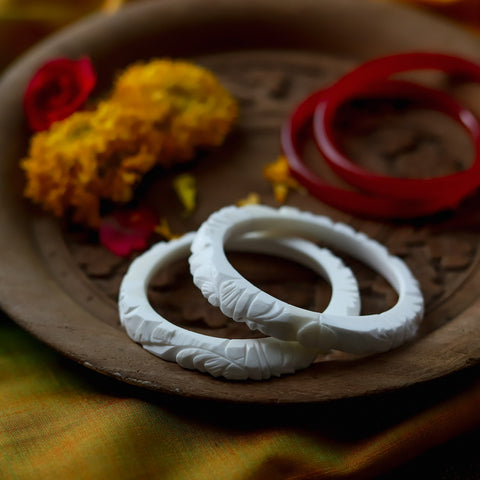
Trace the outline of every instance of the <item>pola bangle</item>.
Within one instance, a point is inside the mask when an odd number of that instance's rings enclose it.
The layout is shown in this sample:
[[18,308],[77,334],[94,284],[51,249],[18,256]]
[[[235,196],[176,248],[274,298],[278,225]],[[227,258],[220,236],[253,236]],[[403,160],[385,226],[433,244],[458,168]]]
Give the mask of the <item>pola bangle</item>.
[[[145,350],[167,361],[177,362],[181,367],[207,372],[215,377],[222,376],[231,380],[242,380],[249,379],[260,380],[296,371],[309,366],[320,352],[316,349],[307,348],[296,342],[286,342],[271,337],[256,339],[232,339],[213,337],[193,332],[175,325],[155,311],[148,301],[147,292],[148,285],[155,272],[171,262],[188,256],[195,233],[191,232],[173,241],[158,243],[133,261],[122,281],[119,299],[120,320],[130,338],[142,345]],[[241,238],[231,243],[228,248],[235,250],[272,254],[305,264],[332,283],[332,295],[325,312],[338,315],[359,314],[360,302],[357,282],[350,269],[328,251],[304,240],[272,238],[266,235],[257,235],[252,238]]]
[[[477,118],[467,109],[461,106],[452,98],[443,92],[431,89],[425,89],[417,85],[406,82],[388,82],[387,78],[395,73],[420,69],[435,69],[454,75],[460,75],[480,83],[480,66],[466,60],[448,55],[429,53],[409,53],[379,58],[363,64],[337,81],[334,85],[325,90],[316,107],[313,120],[314,134],[318,148],[331,168],[341,177],[352,185],[372,193],[400,199],[426,201],[444,198],[447,207],[454,207],[466,196],[476,189],[480,183],[480,129]],[[443,176],[428,178],[398,178],[378,174],[364,169],[350,160],[337,146],[333,124],[335,113],[342,104],[362,93],[366,88],[373,94],[378,89],[378,94],[395,95],[416,100],[421,104],[431,109],[445,113],[455,120],[469,135],[472,141],[475,153],[472,165],[463,171]]]
[[[230,206],[215,212],[203,223],[193,241],[189,260],[194,282],[211,304],[219,307],[223,313],[237,321],[246,322],[250,327],[277,338],[290,341],[296,340],[305,346],[326,351],[333,349],[356,354],[366,354],[387,351],[400,345],[413,337],[423,316],[423,298],[417,282],[403,261],[389,254],[384,246],[342,223],[334,223],[328,218],[286,207],[276,210],[270,207],[253,205],[240,208]],[[338,315],[309,311],[278,300],[254,286],[238,273],[229,262],[224,252],[225,243],[243,233],[266,230],[288,236],[302,236],[311,240],[324,242],[355,257],[385,277],[398,294],[398,302],[387,311],[377,315]]]

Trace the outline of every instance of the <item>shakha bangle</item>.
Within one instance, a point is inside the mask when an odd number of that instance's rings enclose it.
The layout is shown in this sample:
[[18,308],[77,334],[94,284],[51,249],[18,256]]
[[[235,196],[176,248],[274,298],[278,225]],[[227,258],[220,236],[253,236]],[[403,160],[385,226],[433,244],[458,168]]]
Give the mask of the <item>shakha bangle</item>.
[[[284,340],[292,341],[296,340],[305,346],[323,351],[334,349],[356,354],[367,354],[386,351],[396,347],[414,337],[423,315],[424,302],[418,283],[402,260],[389,254],[385,247],[343,223],[333,223],[330,219],[285,206],[278,210],[264,206],[253,205],[240,208],[231,206],[213,213],[200,227],[192,243],[192,254],[189,259],[194,282],[211,304],[219,307],[223,313],[237,321],[245,322],[252,328],[256,328],[265,334]],[[241,234],[261,230],[288,236],[302,236],[311,240],[324,242],[355,257],[385,277],[398,294],[398,301],[392,308],[380,314],[370,315],[340,315],[311,311],[287,304],[260,290],[240,275],[229,262],[224,252],[224,244]]]
[[[282,130],[281,139],[283,151],[288,161],[292,174],[310,193],[326,203],[350,213],[376,218],[397,219],[427,216],[448,208],[452,208],[464,196],[464,191],[458,193],[420,200],[393,198],[389,196],[359,191],[348,190],[331,185],[318,176],[307,166],[302,157],[301,148],[301,137],[307,127],[309,127],[316,107],[322,102],[326,94],[323,89],[314,93],[301,102],[286,122]],[[371,95],[392,95],[400,87],[411,96],[421,99],[439,109],[462,122],[478,143],[480,127],[475,117],[446,94],[429,88],[407,82],[387,81],[382,84],[371,85],[358,92],[358,96]],[[332,148],[326,151],[326,156],[333,155],[337,151]],[[330,142],[327,147],[335,144]],[[317,136],[321,138],[321,133]]]
[[[442,92],[406,82],[386,82],[387,78],[396,73],[413,70],[431,69],[440,70],[452,75],[460,75],[476,82],[480,82],[480,66],[460,58],[442,54],[422,52],[414,52],[378,58],[363,64],[341,78],[329,88],[325,89],[316,107],[313,120],[314,132],[318,147],[325,159],[336,173],[351,184],[364,190],[377,194],[402,199],[410,199],[422,201],[443,198],[447,207],[452,207],[480,185],[480,128],[477,120],[471,112],[457,103],[453,98]],[[396,95],[413,99],[427,107],[448,114],[467,131],[473,142],[475,153],[473,164],[463,171],[443,176],[428,178],[396,178],[371,172],[354,163],[337,147],[333,125],[335,113],[342,104],[366,90],[375,95]],[[389,89],[382,88],[386,85]]]
[[[134,260],[122,281],[119,298],[119,310],[121,322],[131,339],[141,344],[144,349],[165,360],[176,362],[182,367],[207,372],[216,377],[221,376],[233,380],[255,379],[260,380],[296,371],[309,366],[319,354],[318,350],[304,347],[297,342],[286,342],[270,337],[255,339],[232,339],[213,337],[193,332],[173,324],[154,310],[148,301],[147,290],[151,277],[162,267],[189,254],[191,244],[195,234],[191,232],[178,239],[157,244]],[[350,269],[328,251],[304,240],[271,238],[267,235],[256,235],[251,238],[241,238],[232,242],[229,246],[232,250],[251,251],[276,255],[296,261],[313,269],[332,283],[332,296],[325,312],[335,315],[359,314],[360,302],[357,282]]]

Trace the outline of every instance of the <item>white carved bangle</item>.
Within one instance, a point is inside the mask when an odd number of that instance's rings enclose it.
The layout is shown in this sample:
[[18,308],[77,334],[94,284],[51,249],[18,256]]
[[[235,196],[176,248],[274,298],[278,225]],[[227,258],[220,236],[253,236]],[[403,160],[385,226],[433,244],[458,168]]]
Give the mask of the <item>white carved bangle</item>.
[[[259,380],[294,372],[310,365],[318,354],[318,350],[304,347],[297,342],[286,342],[271,337],[254,339],[226,339],[199,334],[172,324],[153,309],[148,300],[147,289],[152,276],[162,267],[176,260],[187,257],[195,234],[193,232],[167,243],[158,243],[133,261],[122,281],[119,298],[120,319],[130,338],[139,343],[148,351],[168,361],[175,361],[184,368],[193,369],[234,380],[254,379]],[[326,311],[335,314],[357,314],[360,309],[358,285],[350,269],[328,251],[302,239],[279,239],[256,235],[251,238],[246,237],[228,244],[230,249],[272,254],[294,260],[306,265],[328,279],[332,284],[332,295]]]
[[[366,354],[387,351],[400,345],[413,337],[423,316],[424,302],[418,283],[402,260],[389,254],[384,246],[342,223],[333,223],[329,218],[287,207],[276,209],[264,206],[252,205],[239,208],[234,206],[226,207],[212,214],[199,229],[192,245],[192,254],[189,260],[194,282],[211,304],[219,306],[222,312],[236,321],[246,322],[250,328],[259,330],[265,334],[284,340],[297,341],[306,346],[324,351],[334,349],[356,354]],[[224,244],[239,235],[260,230],[290,236],[302,236],[311,240],[320,241],[347,253],[360,260],[385,277],[398,293],[398,301],[392,308],[380,314],[359,316],[355,314],[340,315],[327,312],[319,313],[296,307],[276,299],[254,286],[239,274],[228,261],[224,252]]]

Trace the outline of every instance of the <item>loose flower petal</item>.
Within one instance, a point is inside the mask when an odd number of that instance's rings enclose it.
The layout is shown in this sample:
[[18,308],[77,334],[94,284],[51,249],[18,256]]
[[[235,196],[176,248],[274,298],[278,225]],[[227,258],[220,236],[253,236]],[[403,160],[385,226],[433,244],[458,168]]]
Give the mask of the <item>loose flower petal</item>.
[[101,244],[113,253],[124,258],[134,251],[142,251],[147,248],[148,240],[157,225],[158,221],[157,215],[152,211],[146,208],[142,208],[134,210],[114,212],[111,216],[104,218],[100,226],[99,235]]
[[290,175],[288,162],[285,156],[281,155],[273,162],[266,165],[263,169],[263,175],[265,179],[272,183],[273,192],[275,198],[278,203],[284,203],[290,189],[298,190],[300,187],[299,183]]
[[260,204],[261,200],[259,194],[254,192],[250,192],[247,196],[241,199],[236,202],[237,206],[256,205]]
[[173,234],[171,230],[168,222],[166,218],[161,218],[159,224],[154,228],[155,233],[162,237],[162,238],[166,240],[170,240],[181,237],[181,235],[175,234]]
[[191,174],[182,174],[175,177],[173,181],[173,186],[175,191],[185,210],[185,215],[191,214],[194,210],[196,206],[196,197],[197,193],[195,176],[194,178]]

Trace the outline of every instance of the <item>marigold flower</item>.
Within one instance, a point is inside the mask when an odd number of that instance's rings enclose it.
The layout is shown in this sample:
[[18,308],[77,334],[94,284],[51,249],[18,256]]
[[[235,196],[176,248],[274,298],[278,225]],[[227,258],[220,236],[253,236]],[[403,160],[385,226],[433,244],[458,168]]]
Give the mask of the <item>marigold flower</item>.
[[217,146],[223,141],[237,115],[236,103],[211,72],[184,62],[155,60],[149,63],[132,65],[118,78],[111,96],[98,104],[94,110],[76,113],[32,137],[28,156],[20,162],[27,179],[25,195],[57,216],[72,215],[73,221],[94,228],[100,226],[100,207],[102,199],[122,204],[130,201],[141,178],[157,163],[166,166],[193,158],[197,148]]
[[151,121],[153,128],[159,129],[167,133],[165,142],[158,160],[160,164],[167,166],[183,160],[190,160],[194,155],[196,149],[214,147],[220,145],[229,131],[238,114],[238,106],[230,94],[220,83],[214,74],[206,69],[188,62],[158,59],[145,63],[136,63],[126,69],[116,80],[111,100],[136,109],[145,118]]
[[156,160],[156,150],[161,142],[158,133],[147,129],[136,113],[108,102],[102,102],[94,112],[78,112],[61,122],[57,122],[47,131],[36,134],[31,141],[29,156],[20,163],[26,173],[27,181],[25,195],[59,217],[71,213],[75,222],[96,228],[100,225],[100,200],[105,199],[121,203],[131,200],[135,187],[143,175],[152,168]]

